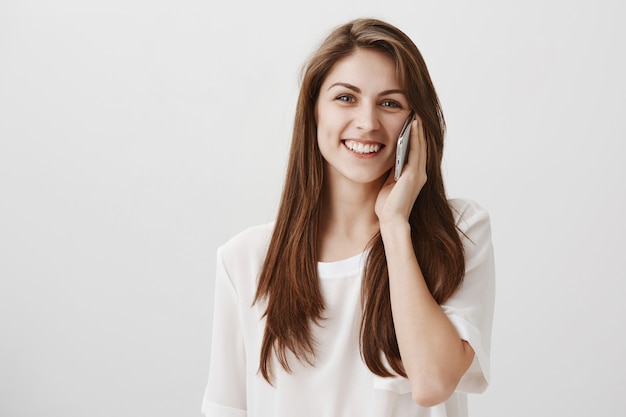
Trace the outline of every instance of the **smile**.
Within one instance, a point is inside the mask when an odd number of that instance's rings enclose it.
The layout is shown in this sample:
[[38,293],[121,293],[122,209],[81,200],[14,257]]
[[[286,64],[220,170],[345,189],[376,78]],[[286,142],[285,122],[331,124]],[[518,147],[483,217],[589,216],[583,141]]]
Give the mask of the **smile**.
[[382,144],[365,144],[355,141],[349,140],[342,141],[346,147],[352,151],[359,154],[369,154],[378,152],[382,148]]

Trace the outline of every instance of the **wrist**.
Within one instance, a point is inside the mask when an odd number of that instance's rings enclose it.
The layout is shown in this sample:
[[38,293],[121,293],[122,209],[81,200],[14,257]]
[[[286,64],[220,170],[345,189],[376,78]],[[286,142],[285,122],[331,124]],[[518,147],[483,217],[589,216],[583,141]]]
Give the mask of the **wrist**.
[[398,218],[390,219],[380,220],[380,232],[383,239],[385,241],[389,239],[394,239],[405,237],[410,237],[411,227],[406,219]]

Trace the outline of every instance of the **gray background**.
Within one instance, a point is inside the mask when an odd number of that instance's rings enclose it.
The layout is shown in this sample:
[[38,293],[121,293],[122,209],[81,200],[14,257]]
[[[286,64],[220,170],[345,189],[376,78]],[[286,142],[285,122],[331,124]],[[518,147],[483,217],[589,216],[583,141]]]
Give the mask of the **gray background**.
[[236,2],[119,0],[103,2],[25,0],[0,2],[0,416],[198,416],[208,366],[215,249],[238,230],[273,218],[281,190],[301,64],[331,27],[357,16],[383,17],[405,30],[422,50],[441,98],[449,127],[444,169],[450,196],[473,198],[491,212],[496,253],[498,286],[492,357],[492,385],[485,394],[471,397],[472,416],[583,416],[620,414],[626,381],[624,250],[626,200],[624,158],[626,94],[626,28],[623,1],[351,1],[321,0],[304,4],[282,0]]

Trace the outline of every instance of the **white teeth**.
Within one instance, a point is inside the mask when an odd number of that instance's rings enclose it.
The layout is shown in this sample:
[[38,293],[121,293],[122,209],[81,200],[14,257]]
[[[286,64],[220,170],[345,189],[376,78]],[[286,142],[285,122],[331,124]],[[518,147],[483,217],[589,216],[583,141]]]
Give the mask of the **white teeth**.
[[354,141],[350,140],[346,140],[344,143],[346,147],[355,152],[360,154],[364,154],[375,153],[379,151],[382,145],[378,144],[364,144]]

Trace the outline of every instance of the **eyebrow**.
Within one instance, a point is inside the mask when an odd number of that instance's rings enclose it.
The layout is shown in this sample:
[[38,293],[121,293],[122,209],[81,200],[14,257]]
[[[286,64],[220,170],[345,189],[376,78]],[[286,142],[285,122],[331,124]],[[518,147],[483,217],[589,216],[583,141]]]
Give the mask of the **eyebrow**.
[[[337,86],[344,87],[353,91],[357,93],[361,93],[362,92],[360,88],[351,84],[342,82],[338,82],[329,86],[328,90],[332,89],[332,88]],[[397,93],[401,94],[406,95],[405,91],[401,89],[389,89],[391,90],[386,90],[382,92],[379,94],[380,96],[385,95],[393,94]]]

